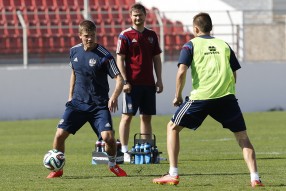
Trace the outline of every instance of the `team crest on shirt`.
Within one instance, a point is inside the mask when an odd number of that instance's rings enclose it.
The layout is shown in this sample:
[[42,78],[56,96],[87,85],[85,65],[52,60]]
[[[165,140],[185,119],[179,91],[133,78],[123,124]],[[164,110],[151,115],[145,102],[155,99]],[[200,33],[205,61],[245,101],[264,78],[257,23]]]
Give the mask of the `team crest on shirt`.
[[152,44],[154,40],[153,37],[148,37],[149,42]]
[[93,58],[89,60],[89,66],[93,67],[94,66],[95,66],[97,61],[95,61],[97,60]]

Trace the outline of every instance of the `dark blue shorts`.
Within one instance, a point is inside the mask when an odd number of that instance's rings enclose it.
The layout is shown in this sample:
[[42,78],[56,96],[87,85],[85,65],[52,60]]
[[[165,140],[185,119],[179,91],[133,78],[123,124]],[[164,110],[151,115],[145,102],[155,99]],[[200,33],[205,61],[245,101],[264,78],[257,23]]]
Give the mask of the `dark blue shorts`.
[[122,109],[122,113],[136,115],[138,108],[140,113],[140,114],[151,115],[155,115],[156,113],[156,87],[154,86],[139,86],[133,85],[130,93],[123,93],[123,100],[122,105],[123,105]]
[[177,110],[171,120],[175,124],[180,126],[195,130],[199,127],[208,115],[209,115],[214,119],[222,124],[223,128],[229,129],[233,132],[238,132],[246,130],[246,127],[244,119],[236,98],[234,95],[229,95],[224,97],[216,99],[206,100],[190,100],[189,101],[187,97],[186,100]]
[[108,131],[113,130],[112,120],[110,112],[108,109],[100,109],[92,111],[81,111],[76,108],[69,102],[66,105],[66,109],[61,120],[60,121],[57,128],[61,128],[67,131],[72,134],[74,134],[87,122],[89,122],[93,130],[97,135],[100,140],[101,136],[101,132],[104,131]]

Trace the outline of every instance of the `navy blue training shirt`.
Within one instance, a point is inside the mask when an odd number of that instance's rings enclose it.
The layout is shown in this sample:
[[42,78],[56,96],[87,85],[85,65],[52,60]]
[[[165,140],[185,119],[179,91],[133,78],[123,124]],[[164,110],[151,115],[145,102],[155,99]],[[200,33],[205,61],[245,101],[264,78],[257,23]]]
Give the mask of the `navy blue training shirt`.
[[73,102],[80,103],[84,105],[86,104],[96,106],[107,106],[109,98],[108,91],[109,93],[108,75],[113,78],[120,73],[115,60],[109,51],[102,46],[98,44],[93,50],[89,51],[85,51],[82,44],[78,44],[70,49],[70,64],[75,73],[75,83],[73,95]]

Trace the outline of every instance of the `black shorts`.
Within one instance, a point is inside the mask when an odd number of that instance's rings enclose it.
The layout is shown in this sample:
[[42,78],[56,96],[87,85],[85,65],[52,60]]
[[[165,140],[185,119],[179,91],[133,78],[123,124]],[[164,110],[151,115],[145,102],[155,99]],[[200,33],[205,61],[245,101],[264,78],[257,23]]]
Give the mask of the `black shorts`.
[[156,113],[156,87],[154,86],[145,86],[133,85],[132,88],[131,93],[123,93],[123,102],[122,113],[136,115],[136,114],[139,108],[139,114],[151,115],[155,115]]
[[209,114],[213,119],[214,119],[222,124],[223,128],[227,128],[233,132],[238,132],[246,130],[246,127],[244,119],[236,98],[234,95],[227,95],[227,96],[220,98],[208,100],[189,100],[187,97],[185,102],[178,108],[171,120],[174,123],[179,126],[186,127],[194,130],[198,128]]
[[71,102],[67,102],[65,111],[62,118],[58,124],[58,128],[61,128],[67,131],[72,134],[75,134],[87,121],[90,124],[94,132],[95,132],[99,139],[101,139],[101,132],[104,131],[114,131],[110,112],[107,107],[107,109],[100,109],[88,112],[89,111],[80,111],[75,108],[72,104]]

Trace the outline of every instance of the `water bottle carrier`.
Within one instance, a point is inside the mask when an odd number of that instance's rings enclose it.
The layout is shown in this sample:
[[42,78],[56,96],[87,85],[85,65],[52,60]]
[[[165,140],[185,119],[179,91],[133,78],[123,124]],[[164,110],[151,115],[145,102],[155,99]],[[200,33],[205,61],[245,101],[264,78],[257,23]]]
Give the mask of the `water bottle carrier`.
[[[94,165],[101,164],[108,164],[108,156],[104,149],[102,147],[106,144],[101,141],[103,140],[98,140],[95,145],[95,149],[92,153],[92,164],[96,164]],[[124,162],[124,153],[121,152],[121,144],[117,139],[117,143],[116,145],[117,149],[116,162],[118,164],[123,164]]]
[[[134,134],[134,146],[135,148],[136,144],[142,144],[149,143],[150,145],[150,151],[148,152],[139,152],[133,151],[131,150],[126,153],[130,154],[130,163],[136,164],[135,163],[134,161],[135,155],[143,155],[144,157],[149,154],[151,155],[151,159],[149,164],[156,164],[160,163],[160,154],[162,154],[162,152],[159,152],[156,143],[156,138],[155,134],[152,134],[151,137],[152,137],[151,139],[147,139],[146,136],[150,136],[150,134],[146,134],[138,133]],[[145,159],[143,164],[147,164],[146,163]]]

